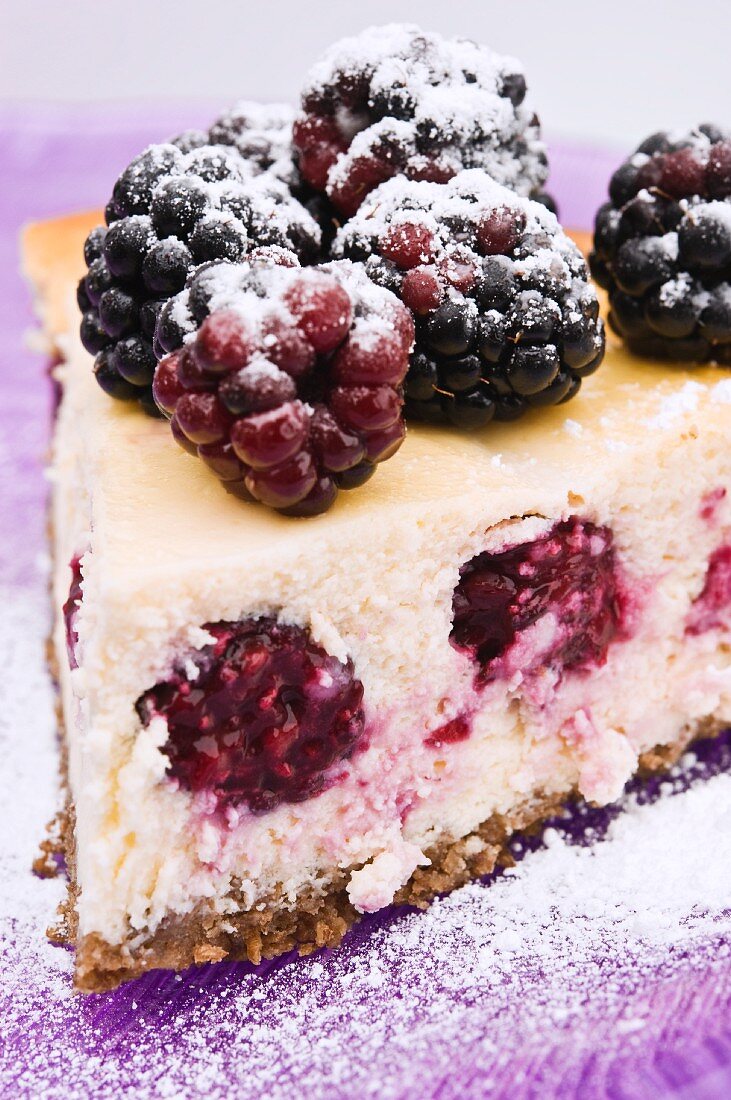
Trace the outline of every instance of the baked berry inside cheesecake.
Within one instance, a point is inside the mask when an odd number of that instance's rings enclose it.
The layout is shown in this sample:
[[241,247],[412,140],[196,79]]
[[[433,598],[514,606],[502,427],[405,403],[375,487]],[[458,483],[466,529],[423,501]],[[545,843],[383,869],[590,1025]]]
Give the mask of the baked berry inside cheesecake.
[[544,816],[576,792],[599,804],[614,799],[639,765],[673,757],[697,733],[731,717],[728,641],[731,595],[728,431],[731,426],[731,383],[712,367],[684,373],[632,358],[611,340],[604,365],[570,410],[544,410],[534,418],[459,436],[439,427],[416,426],[378,476],[323,516],[295,521],[222,492],[204,465],[170,444],[168,427],[103,394],[76,337],[73,296],[80,245],[91,223],[79,218],[33,227],[26,236],[26,265],[38,288],[47,334],[65,353],[53,468],[55,646],[69,759],[71,886],[70,920],[80,989],[104,989],[149,968],[334,945],[357,916],[397,901],[420,901],[492,869],[510,831]]
[[[731,455],[731,380],[723,370],[731,327],[709,322],[702,303],[725,301],[725,269],[704,273],[656,223],[603,210],[593,262],[610,288],[613,314],[632,308],[647,327],[666,325],[661,343],[629,341],[634,350],[685,357],[691,345],[657,308],[666,283],[692,277],[706,365],[683,367],[634,355],[605,330],[582,251],[536,194],[545,180],[546,158],[518,63],[408,27],[381,30],[341,44],[313,72],[294,125],[286,109],[240,105],[203,133],[191,131],[142,153],[120,176],[105,212],[31,226],[23,252],[61,389],[52,460],[54,650],[67,758],[66,854],[70,880],[63,935],[76,946],[76,985],[102,991],[149,969],[335,947],[358,917],[397,902],[418,904],[495,869],[513,832],[541,821],[577,795],[599,805],[616,799],[633,773],[673,761],[691,739],[731,720]],[[649,235],[643,289],[630,293],[609,229],[630,241]],[[724,228],[728,195],[715,193],[714,219]],[[696,217],[688,195],[676,198],[681,218]],[[646,192],[639,204],[660,206],[662,196]]]

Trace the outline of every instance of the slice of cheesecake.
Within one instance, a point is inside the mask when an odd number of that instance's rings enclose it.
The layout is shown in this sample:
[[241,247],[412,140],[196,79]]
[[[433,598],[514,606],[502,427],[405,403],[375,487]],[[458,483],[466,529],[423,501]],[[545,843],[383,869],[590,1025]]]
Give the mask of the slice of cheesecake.
[[693,736],[731,720],[731,450],[731,376],[710,368],[688,371],[631,357],[610,343],[605,364],[570,405],[471,435],[411,426],[405,445],[373,481],[320,517],[296,521],[226,495],[206,468],[171,443],[168,426],[103,395],[78,340],[74,293],[85,232],[99,221],[97,213],[31,226],[24,237],[24,258],[63,389],[52,459],[54,648],[68,755],[68,936],[76,945],[76,983],[81,990],[104,990],[151,968],[228,958],[251,958],[336,944],[358,916],[397,901],[418,903],[493,869],[513,831],[540,820],[577,793],[596,803],[612,801],[638,767],[660,767],[678,755]]

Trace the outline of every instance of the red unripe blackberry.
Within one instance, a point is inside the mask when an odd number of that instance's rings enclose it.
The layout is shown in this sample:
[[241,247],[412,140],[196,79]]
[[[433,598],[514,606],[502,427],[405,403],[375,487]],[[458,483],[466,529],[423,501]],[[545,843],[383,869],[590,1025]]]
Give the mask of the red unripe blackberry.
[[[160,361],[152,389],[181,446],[200,457],[232,493],[245,499],[253,499],[291,515],[312,515],[332,505],[339,488],[352,488],[368,479],[376,464],[393,455],[404,438],[401,391],[414,331],[409,313],[391,293],[373,285],[360,265],[345,261],[316,268],[301,269],[263,263],[210,266],[199,277],[206,287],[198,288],[195,279],[170,305],[191,334],[184,345]],[[204,303],[217,303],[213,311],[203,316]]]
[[352,309],[350,297],[345,290],[327,275],[321,277],[295,281],[285,297],[285,302],[296,322],[296,326],[316,353],[329,353],[340,345],[349,331],[352,323]]
[[230,426],[230,419],[215,393],[201,392],[185,392],[175,404],[175,413],[178,425],[190,441],[196,445],[220,442],[226,437]]
[[355,330],[343,343],[334,355],[331,365],[331,377],[334,382],[349,385],[358,384],[378,386],[383,384],[398,387],[403,380],[404,345],[396,332],[386,330],[377,342],[369,338],[370,334]]
[[240,317],[232,311],[221,310],[217,315],[215,325],[211,324],[208,318],[204,320],[198,332],[196,342],[196,357],[202,368],[215,373],[225,373],[245,366],[250,359],[255,347],[255,340]]
[[231,428],[230,437],[234,451],[243,463],[256,469],[276,466],[288,460],[302,450],[308,439],[310,425],[309,416],[300,401],[288,401],[264,412],[256,413],[238,419]]
[[482,255],[508,255],[517,246],[524,224],[521,226],[521,219],[517,219],[514,211],[503,207],[491,211],[482,218],[478,224],[476,233],[478,250]]
[[318,472],[312,456],[308,451],[301,450],[277,465],[259,469],[250,469],[245,478],[245,483],[253,498],[274,509],[281,510],[289,509],[289,514],[297,515],[296,506],[307,500],[305,507],[309,513],[309,495],[316,485],[318,477]]

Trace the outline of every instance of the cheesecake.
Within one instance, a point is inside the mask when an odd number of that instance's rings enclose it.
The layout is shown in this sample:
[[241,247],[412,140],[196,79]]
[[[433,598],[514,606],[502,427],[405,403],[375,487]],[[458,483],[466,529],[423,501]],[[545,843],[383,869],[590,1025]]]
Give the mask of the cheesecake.
[[151,969],[230,959],[251,960],[335,946],[359,917],[395,903],[422,904],[509,860],[507,845],[514,831],[536,824],[577,796],[599,805],[614,801],[637,770],[667,766],[697,734],[720,728],[731,718],[731,453],[731,378],[717,367],[686,369],[631,356],[610,336],[603,366],[567,407],[535,409],[521,420],[462,435],[443,426],[411,424],[402,447],[358,493],[342,494],[327,514],[297,520],[224,493],[204,465],[172,444],[167,424],[101,392],[77,335],[76,283],[82,272],[82,244],[100,216],[96,213],[31,225],[23,237],[24,262],[62,393],[51,455],[53,650],[62,717],[67,799],[65,845],[70,885],[61,934],[76,947],[75,982],[80,991],[102,991]]

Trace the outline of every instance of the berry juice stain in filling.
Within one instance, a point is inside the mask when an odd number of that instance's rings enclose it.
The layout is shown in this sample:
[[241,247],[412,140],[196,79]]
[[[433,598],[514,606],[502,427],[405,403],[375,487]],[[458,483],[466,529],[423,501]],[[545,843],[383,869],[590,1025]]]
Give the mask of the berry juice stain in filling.
[[720,486],[709,491],[703,495],[699,512],[701,519],[710,524],[718,523],[718,514],[727,495],[727,488]]
[[198,673],[192,678],[182,668],[141,696],[135,707],[145,726],[158,714],[168,721],[168,738],[162,749],[169,759],[167,774],[187,790],[213,792],[219,809],[245,805],[256,814],[266,812],[285,802],[300,802],[324,792],[337,778],[331,770],[366,746],[362,683],[353,674],[352,662],[344,664],[314,643],[304,629],[267,618],[209,624],[205,628],[216,639],[191,657]]
[[471,732],[471,724],[470,715],[462,713],[431,732],[424,741],[426,746],[439,749],[445,745],[456,743],[467,739]]
[[731,546],[725,545],[718,548],[710,557],[703,589],[692,605],[686,625],[686,634],[696,636],[711,630],[728,628],[731,622]]
[[83,596],[83,581],[81,569],[81,556],[75,556],[70,563],[70,568],[72,572],[72,578],[67,599],[63,606],[63,612],[65,627],[66,645],[70,668],[74,669],[78,667],[78,663],[76,651],[78,643],[78,635],[76,629],[76,620]]
[[[624,603],[611,530],[574,517],[558,523],[541,538],[496,552],[483,552],[471,560],[463,569],[453,597],[453,625],[449,640],[456,649],[468,652],[478,666],[477,682],[480,686],[512,675],[517,669],[525,675],[546,667],[560,675],[570,671],[586,672],[604,663],[610,643],[623,633]],[[519,655],[520,664],[504,660],[520,642],[522,633],[550,615],[545,632],[537,631],[538,642]]]

